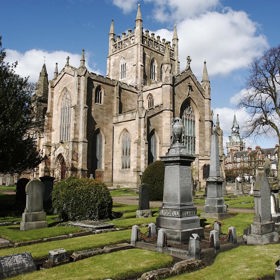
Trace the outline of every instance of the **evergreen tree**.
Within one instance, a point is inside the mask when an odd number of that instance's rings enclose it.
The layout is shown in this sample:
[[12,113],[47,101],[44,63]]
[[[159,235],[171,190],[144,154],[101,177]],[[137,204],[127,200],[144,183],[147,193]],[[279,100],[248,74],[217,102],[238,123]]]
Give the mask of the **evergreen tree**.
[[40,163],[41,159],[40,155],[36,149],[34,135],[31,134],[34,129],[32,117],[31,97],[34,87],[35,86],[28,82],[28,78],[23,78],[16,74],[15,70],[17,63],[10,64],[5,61],[6,54],[4,49],[2,47],[2,41],[0,36],[0,173],[20,173],[25,170],[36,167]]

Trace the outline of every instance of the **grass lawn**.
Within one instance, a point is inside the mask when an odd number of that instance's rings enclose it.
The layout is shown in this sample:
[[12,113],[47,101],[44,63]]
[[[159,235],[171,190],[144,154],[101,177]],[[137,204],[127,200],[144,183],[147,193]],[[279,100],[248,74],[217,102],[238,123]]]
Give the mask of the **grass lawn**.
[[123,279],[127,278],[132,279],[138,275],[147,271],[171,265],[172,261],[171,257],[167,255],[149,251],[137,249],[129,249],[131,250],[120,251],[109,254],[100,255],[72,263],[45,270],[38,271],[24,275],[22,275],[9,279],[34,279],[38,280],[45,279],[65,279],[75,279],[79,280],[88,279]]
[[131,230],[126,230],[122,231],[117,231],[105,233],[86,236],[80,237],[71,238],[62,240],[46,242],[39,243],[31,245],[12,248],[0,249],[0,256],[3,256],[12,254],[16,254],[24,252],[30,252],[35,259],[41,258],[47,256],[49,251],[54,249],[63,248],[67,251],[70,252],[89,249],[92,248],[103,247],[107,245],[125,242],[129,241],[130,239]]
[[20,229],[20,225],[12,225],[10,226],[1,226],[0,229],[0,237],[10,240],[12,242],[18,242],[34,240],[51,237],[56,236],[73,233],[83,231],[80,228],[71,226],[57,226],[44,228],[36,229],[25,231],[21,231]]
[[211,280],[221,280],[230,279],[234,280],[239,279],[245,280],[260,279],[265,276],[269,276],[274,280],[274,275],[275,263],[279,258],[280,244],[268,244],[270,245],[248,246],[240,246],[229,251],[218,254],[214,263],[210,266],[192,273],[186,273],[169,279],[179,280],[183,279],[198,280],[206,279]]
[[121,196],[137,196],[136,190],[127,188],[118,188],[120,189],[111,190],[110,192],[112,197]]

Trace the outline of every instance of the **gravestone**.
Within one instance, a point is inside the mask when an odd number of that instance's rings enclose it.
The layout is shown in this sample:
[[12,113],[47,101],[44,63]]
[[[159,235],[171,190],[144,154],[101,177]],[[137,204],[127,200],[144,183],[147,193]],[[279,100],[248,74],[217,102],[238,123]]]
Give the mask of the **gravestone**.
[[159,229],[158,231],[157,240],[157,250],[161,252],[163,251],[163,249],[167,244],[166,234],[164,230],[163,229]]
[[173,133],[173,141],[170,148],[165,156],[161,157],[161,159],[164,163],[165,167],[163,201],[157,221],[157,227],[164,230],[166,234],[168,242],[170,241],[174,243],[188,243],[190,237],[194,232],[203,237],[204,233],[203,229],[200,225],[200,220],[197,214],[197,209],[193,203],[193,185],[191,165],[195,158],[193,155],[189,154],[187,147],[184,143],[182,134],[183,132],[183,125],[180,118],[174,118],[172,129]]
[[205,201],[204,212],[202,213],[202,217],[209,218],[214,218],[218,219],[223,218],[226,214],[227,208],[224,202],[223,193],[223,183],[224,181],[221,175],[220,159],[219,152],[219,144],[217,132],[216,128],[213,128],[213,131],[211,137],[210,165],[210,170],[208,179],[206,180],[207,196]]
[[227,241],[233,244],[236,244],[237,243],[237,239],[236,228],[232,226],[228,228],[228,237]]
[[211,230],[213,231],[210,231],[210,247],[212,247],[216,250],[219,250],[220,248],[219,232],[215,230]]
[[138,206],[138,210],[136,212],[136,217],[147,217],[152,216],[152,212],[150,208],[149,195],[149,185],[144,183],[142,183],[139,188],[139,198],[138,202],[139,202]]
[[43,208],[43,197],[44,185],[40,180],[36,179],[35,179],[31,181],[26,185],[26,207],[23,214],[22,215],[22,220],[20,226],[20,230],[27,230],[40,228],[47,227],[48,225],[46,219],[46,214]]
[[138,225],[134,225],[133,227],[132,225],[131,240],[131,245],[135,246],[136,242],[139,241],[140,235],[140,229]]
[[200,239],[199,235],[198,235],[194,233],[190,238],[189,242],[188,255],[193,258],[198,259],[200,259],[201,248],[200,245]]
[[26,195],[25,190],[26,186],[29,181],[29,179],[25,178],[21,178],[17,181],[16,186],[16,208],[21,212],[23,212],[26,204]]
[[60,249],[56,249],[49,251],[48,259],[48,263],[52,265],[52,266],[60,264],[67,262],[68,262],[69,258],[68,258],[66,250],[62,248],[58,248]]
[[44,177],[40,177],[40,179],[43,183],[44,184],[43,201],[43,206],[45,211],[47,212],[51,212],[52,208],[52,195],[54,180],[56,178],[49,176],[42,176]]
[[218,231],[219,235],[221,234],[221,223],[217,221],[215,221],[214,224],[213,229],[214,227],[214,230]]
[[248,244],[266,244],[279,241],[279,234],[275,230],[275,224],[272,220],[271,209],[271,200],[270,196],[271,192],[267,176],[263,167],[259,167],[257,170],[257,174],[256,181],[254,189],[254,195],[255,213],[254,220],[250,227],[248,235],[244,237]]
[[279,260],[274,264],[276,265],[275,272],[275,278],[273,279],[278,280],[280,280],[280,260]]
[[148,237],[152,238],[156,237],[157,234],[156,229],[156,225],[154,223],[150,223],[148,226]]
[[270,196],[271,200],[271,211],[272,219],[275,223],[279,223],[280,221],[279,203],[279,196],[278,192],[276,193],[272,192]]
[[35,271],[36,267],[32,257],[30,253],[25,252],[25,253],[18,254],[5,256],[4,257],[0,257],[0,279],[2,279],[18,275],[23,273]]

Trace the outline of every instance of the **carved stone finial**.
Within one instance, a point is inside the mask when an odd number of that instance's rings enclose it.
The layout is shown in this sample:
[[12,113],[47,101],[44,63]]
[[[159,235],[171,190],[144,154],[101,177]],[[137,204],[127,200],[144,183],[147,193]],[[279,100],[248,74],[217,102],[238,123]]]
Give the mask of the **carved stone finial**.
[[191,59],[190,56],[187,56],[187,68],[186,66],[187,69],[190,68]]
[[69,66],[69,62],[70,58],[71,57],[67,56],[66,61],[66,66]]

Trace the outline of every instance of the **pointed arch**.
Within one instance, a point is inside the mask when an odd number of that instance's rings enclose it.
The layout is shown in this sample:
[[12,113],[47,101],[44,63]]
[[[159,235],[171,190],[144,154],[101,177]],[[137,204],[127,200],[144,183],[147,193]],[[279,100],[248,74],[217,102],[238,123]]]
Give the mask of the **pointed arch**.
[[95,170],[98,169],[102,169],[103,167],[103,162],[104,154],[103,150],[104,146],[104,137],[100,129],[98,129],[94,132],[93,137],[93,174],[95,174]]
[[158,80],[157,79],[157,63],[155,59],[156,58],[152,58],[150,65],[150,79],[154,81]]
[[123,56],[120,61],[120,79],[122,79],[126,78],[126,62]]
[[102,104],[103,102],[103,94],[104,90],[103,89],[99,84],[96,88],[95,93],[95,97],[94,101],[95,99],[95,104]]
[[70,136],[71,116],[71,97],[69,92],[65,89],[64,90],[61,97],[60,112],[60,141],[65,142],[66,142],[70,140]]
[[148,103],[148,109],[150,109],[154,107],[154,99],[152,94],[150,92],[147,97]]
[[121,147],[122,153],[121,155],[122,169],[130,169],[130,165],[131,157],[130,159],[131,149],[131,138],[129,132],[125,129],[124,129],[121,135]]
[[189,154],[195,154],[196,148],[196,120],[194,111],[192,106],[191,105],[190,99],[187,99],[182,105],[181,107],[180,114],[184,127],[184,143],[186,146],[187,150]]
[[54,174],[56,179],[61,180],[65,179],[66,177],[66,163],[64,158],[62,154],[60,153],[57,157],[55,161],[55,174]]
[[155,130],[153,129],[148,136],[148,164],[150,164],[157,160],[158,152],[158,145],[157,136]]

